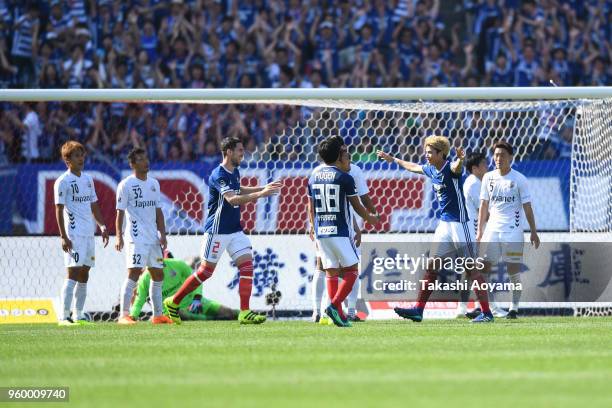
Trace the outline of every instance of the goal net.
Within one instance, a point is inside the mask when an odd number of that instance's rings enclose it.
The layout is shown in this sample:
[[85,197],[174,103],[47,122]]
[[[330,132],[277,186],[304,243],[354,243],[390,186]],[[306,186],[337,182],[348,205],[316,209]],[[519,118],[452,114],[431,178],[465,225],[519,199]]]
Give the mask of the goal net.
[[[29,109],[36,112],[42,131],[37,143],[38,158],[30,158],[23,153],[28,149],[26,133],[4,127],[2,134],[17,137],[18,142],[3,138],[4,163],[0,169],[0,300],[0,314],[19,313],[6,306],[11,299],[57,299],[66,273],[54,214],[53,183],[66,167],[59,159],[59,145],[68,138],[80,140],[89,148],[85,171],[92,175],[106,224],[114,235],[115,191],[120,180],[130,174],[125,154],[135,145],[145,147],[152,162],[149,175],[159,180],[172,255],[195,265],[202,245],[210,172],[220,163],[219,140],[231,134],[244,140],[246,155],[241,167],[242,185],[259,185],[278,179],[284,184],[280,195],[242,206],[242,223],[254,246],[253,309],[269,310],[270,293],[281,294],[276,310],[281,315],[311,315],[310,282],[314,266],[314,248],[307,234],[307,177],[318,162],[315,146],[326,137],[339,134],[349,146],[352,162],[363,169],[373,201],[382,219],[377,226],[365,226],[364,240],[408,241],[412,239],[428,240],[436,227],[438,207],[429,180],[376,159],[376,150],[383,150],[410,162],[424,162],[424,138],[430,135],[447,135],[454,147],[464,147],[468,153],[481,152],[491,161],[494,142],[504,139],[515,147],[513,167],[528,177],[538,229],[549,241],[573,239],[578,232],[588,242],[592,232],[607,241],[612,228],[612,99],[499,100],[406,102],[398,100],[312,98],[304,99],[241,99],[238,92],[234,98],[222,100],[207,99],[205,90],[202,98],[190,100],[134,100],[123,94],[113,100],[78,102],[62,100],[26,104],[4,102],[1,115],[22,122]],[[86,309],[98,318],[112,319],[113,313],[126,272],[124,254],[114,250],[114,236],[106,249],[96,237],[96,265],[90,273]],[[238,270],[224,254],[213,277],[205,285],[204,296],[236,309],[238,302]],[[607,314],[607,304],[595,303],[593,309],[568,307],[582,315]],[[491,98],[504,98],[491,90]]]

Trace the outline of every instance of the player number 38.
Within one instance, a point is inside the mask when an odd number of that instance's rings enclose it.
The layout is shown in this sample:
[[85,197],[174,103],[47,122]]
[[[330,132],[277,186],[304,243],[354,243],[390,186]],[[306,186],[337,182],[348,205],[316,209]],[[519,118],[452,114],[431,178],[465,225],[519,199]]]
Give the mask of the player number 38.
[[338,185],[334,184],[313,184],[314,195],[316,208],[315,212],[340,212],[340,208],[339,201],[340,201],[339,194],[340,189]]

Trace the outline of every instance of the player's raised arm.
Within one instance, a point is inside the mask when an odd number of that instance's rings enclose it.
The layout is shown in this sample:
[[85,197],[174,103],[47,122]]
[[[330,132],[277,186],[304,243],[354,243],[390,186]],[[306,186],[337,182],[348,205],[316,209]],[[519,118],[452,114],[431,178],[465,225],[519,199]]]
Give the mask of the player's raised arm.
[[457,160],[452,163],[451,166],[451,171],[456,175],[461,175],[463,171],[463,162],[465,157],[465,153],[463,148],[457,148],[456,150]]
[[396,163],[405,169],[411,172],[418,174],[424,174],[423,170],[421,165],[411,162],[406,161],[396,158],[385,152],[381,150],[377,150],[377,154],[379,158],[388,162],[389,163]]
[[266,185],[260,191],[244,194],[239,194],[239,195],[232,191],[227,191],[223,196],[226,201],[231,205],[236,206],[244,204],[258,200],[258,199],[272,195],[279,194],[280,190],[283,184],[279,182],[274,182]]

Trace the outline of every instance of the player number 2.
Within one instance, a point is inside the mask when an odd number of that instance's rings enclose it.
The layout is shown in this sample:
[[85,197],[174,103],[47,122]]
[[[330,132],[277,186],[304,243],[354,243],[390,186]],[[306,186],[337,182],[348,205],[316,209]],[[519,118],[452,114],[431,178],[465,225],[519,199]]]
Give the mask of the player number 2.
[[313,187],[314,191],[314,195],[316,207],[315,212],[340,212],[340,208],[339,204],[340,200],[339,195],[339,186],[336,184],[314,184]]

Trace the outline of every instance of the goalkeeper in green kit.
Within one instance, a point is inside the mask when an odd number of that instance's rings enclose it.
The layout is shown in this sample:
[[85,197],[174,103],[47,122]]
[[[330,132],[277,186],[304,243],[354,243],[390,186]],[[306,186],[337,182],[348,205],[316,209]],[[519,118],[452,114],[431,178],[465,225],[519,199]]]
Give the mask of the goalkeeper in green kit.
[[[183,299],[179,306],[179,312],[182,320],[236,320],[238,315],[238,311],[233,310],[213,300],[206,299],[202,295],[202,285]],[[164,275],[162,287],[162,293],[164,298],[171,296],[180,288],[183,283],[193,272],[191,267],[185,262],[178,259],[174,259],[170,251],[164,252],[163,266],[163,271]],[[151,278],[150,274],[147,270],[139,278],[134,301],[130,309],[130,316],[136,321],[140,315],[142,308],[148,299],[149,289]],[[164,305],[164,314],[168,313]]]

